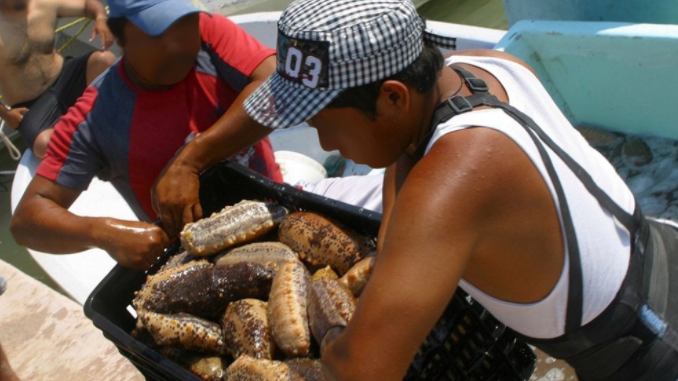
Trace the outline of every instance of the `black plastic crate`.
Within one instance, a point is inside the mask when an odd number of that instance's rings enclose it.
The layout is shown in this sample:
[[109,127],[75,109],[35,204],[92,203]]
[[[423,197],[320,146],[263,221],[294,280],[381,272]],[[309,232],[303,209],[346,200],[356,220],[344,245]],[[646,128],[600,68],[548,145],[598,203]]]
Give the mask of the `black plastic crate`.
[[[532,350],[515,336],[463,291],[458,290],[449,306],[418,352],[406,376],[407,381],[421,380],[478,381],[484,380],[509,381],[527,380],[534,370],[536,358]],[[204,173],[201,179],[200,199],[206,216],[244,199],[272,200],[293,210],[305,210],[314,211],[339,221],[359,232],[376,237],[381,219],[380,214],[302,191],[293,187],[273,182],[237,164],[223,163]],[[94,290],[85,303],[84,310],[86,315],[120,351],[143,373],[147,380],[188,381],[201,381],[198,377],[129,335],[135,325],[135,319],[130,311],[134,293],[145,281],[146,273],[116,265]],[[154,273],[171,256],[180,250],[179,244],[175,243],[167,249],[165,255],[149,272]]]

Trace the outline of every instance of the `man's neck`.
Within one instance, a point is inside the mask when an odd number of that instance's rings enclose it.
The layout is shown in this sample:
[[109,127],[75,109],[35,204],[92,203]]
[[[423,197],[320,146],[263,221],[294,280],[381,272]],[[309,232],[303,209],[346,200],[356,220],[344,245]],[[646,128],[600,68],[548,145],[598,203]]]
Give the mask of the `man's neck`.
[[422,111],[420,121],[420,126],[412,142],[407,150],[408,154],[413,155],[425,136],[429,133],[433,117],[433,113],[440,104],[453,95],[459,92],[461,80],[456,76],[452,70],[444,66],[436,84],[432,90],[423,97]]
[[128,60],[123,60],[124,64],[123,68],[128,78],[133,84],[142,89],[147,90],[166,90],[171,88],[171,85],[159,85],[147,80],[140,75],[133,67]]

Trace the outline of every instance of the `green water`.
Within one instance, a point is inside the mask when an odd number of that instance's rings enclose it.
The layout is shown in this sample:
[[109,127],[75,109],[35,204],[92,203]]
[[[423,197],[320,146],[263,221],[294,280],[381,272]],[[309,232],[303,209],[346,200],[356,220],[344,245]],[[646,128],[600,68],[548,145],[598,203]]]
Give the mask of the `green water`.
[[418,8],[419,13],[427,19],[483,27],[507,30],[508,26],[504,10],[503,2],[500,0],[431,0]]
[[[498,0],[428,0],[415,0],[415,4],[423,4],[418,8],[421,15],[430,20],[443,21],[499,29],[508,29],[502,1]],[[9,223],[11,218],[10,199],[10,192],[12,176],[0,175],[0,259],[11,264],[32,277],[63,293],[56,283],[44,272],[23,247],[17,245],[9,232]],[[252,5],[222,12],[228,15],[233,15],[252,12],[273,11],[283,10],[291,1],[287,0],[267,0]],[[0,171],[15,170],[17,163],[9,157],[7,150],[3,148],[0,151]],[[26,148],[18,138],[17,144],[21,152]]]
[[[441,21],[499,29],[507,29],[507,23],[504,10],[503,2],[500,0],[416,0],[412,1],[418,6],[419,13],[426,18],[432,20]],[[269,11],[282,11],[292,0],[278,0],[258,1],[254,0],[249,4],[243,4],[226,7],[223,11],[224,14],[231,15]]]

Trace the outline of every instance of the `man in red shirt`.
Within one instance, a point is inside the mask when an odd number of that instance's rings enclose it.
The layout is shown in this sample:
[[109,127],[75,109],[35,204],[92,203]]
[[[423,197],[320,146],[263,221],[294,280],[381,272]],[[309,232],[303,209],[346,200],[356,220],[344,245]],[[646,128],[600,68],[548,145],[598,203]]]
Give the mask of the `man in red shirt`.
[[[151,203],[150,190],[153,182],[186,141],[195,138],[197,144],[213,135],[201,133],[214,129],[229,135],[228,143],[220,147],[222,153],[277,181],[283,180],[269,142],[265,137],[271,130],[256,123],[243,111],[242,102],[275,68],[274,51],[265,47],[223,16],[205,13],[190,0],[109,1],[110,13],[109,25],[124,53],[123,57],[103,75],[96,80],[56,126],[46,156],[16,209],[11,228],[17,242],[37,250],[60,254],[77,252],[94,247],[104,249],[117,261],[125,266],[147,268],[161,255],[170,238],[179,233],[174,229],[164,230],[150,222],[158,218]],[[88,185],[94,176],[110,181],[124,197],[141,221],[125,221],[109,218],[79,217],[66,210]]]

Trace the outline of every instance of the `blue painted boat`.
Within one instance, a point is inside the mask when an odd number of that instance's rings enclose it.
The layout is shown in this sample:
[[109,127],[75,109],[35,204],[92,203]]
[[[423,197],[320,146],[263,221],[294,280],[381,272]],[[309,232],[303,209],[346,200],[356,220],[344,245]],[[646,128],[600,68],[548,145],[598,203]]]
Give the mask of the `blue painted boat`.
[[678,3],[674,0],[570,0],[566,1],[554,0],[503,0],[507,20],[510,26],[521,20],[549,20],[572,21],[593,21],[598,22],[603,21],[662,24],[678,24]]
[[678,97],[675,90],[678,86],[678,25],[639,24],[602,22],[522,21],[513,26],[494,48],[517,56],[525,61],[535,70],[549,92],[574,126],[591,126],[619,132],[659,136],[678,139]]

